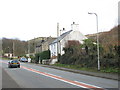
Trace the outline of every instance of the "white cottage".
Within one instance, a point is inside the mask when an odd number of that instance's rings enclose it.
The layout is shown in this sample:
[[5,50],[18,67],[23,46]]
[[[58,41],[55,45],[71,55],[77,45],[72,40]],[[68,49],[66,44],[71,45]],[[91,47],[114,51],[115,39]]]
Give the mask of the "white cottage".
[[82,34],[79,30],[79,24],[77,24],[73,23],[72,25],[71,23],[71,29],[73,29],[66,32],[61,35],[55,40],[50,44],[49,43],[49,48],[51,52],[51,59],[53,59],[51,63],[51,64],[55,64],[53,63],[57,62],[57,57],[58,53],[62,55],[66,52],[63,51],[63,49],[65,46],[65,45],[68,41],[72,41],[73,40],[78,41],[82,44],[84,39],[87,39],[87,37]]

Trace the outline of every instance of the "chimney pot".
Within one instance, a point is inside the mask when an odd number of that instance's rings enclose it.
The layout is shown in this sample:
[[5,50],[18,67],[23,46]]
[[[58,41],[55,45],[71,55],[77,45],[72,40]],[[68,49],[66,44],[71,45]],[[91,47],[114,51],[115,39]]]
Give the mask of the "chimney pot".
[[75,31],[79,31],[79,24],[75,24],[75,23],[74,21],[72,25],[71,23],[71,30]]

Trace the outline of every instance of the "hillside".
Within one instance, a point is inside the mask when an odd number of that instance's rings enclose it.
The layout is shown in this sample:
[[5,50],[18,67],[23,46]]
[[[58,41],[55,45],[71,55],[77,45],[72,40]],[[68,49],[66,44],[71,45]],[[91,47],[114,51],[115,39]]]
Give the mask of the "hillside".
[[[120,38],[120,36],[119,32],[118,32],[120,28],[117,27],[120,27],[120,25],[118,26],[117,26],[113,28],[109,31],[105,32],[100,32],[99,35],[99,40],[100,44],[105,45],[110,45],[115,46],[113,45],[118,45],[118,41],[119,41],[119,46],[120,44],[120,40],[117,40]],[[89,34],[85,36],[88,36],[86,37],[96,40],[96,38],[97,34]]]
[[27,53],[27,46],[28,46],[26,41],[22,41],[15,39],[11,39],[3,38],[2,41],[2,47],[3,53],[12,53],[16,56],[18,56],[23,55]]
[[[109,31],[105,32],[100,32],[99,35],[99,41],[100,45],[104,48],[104,53],[109,53],[115,49],[115,46],[120,46],[120,25],[117,26],[113,28]],[[95,42],[96,40],[96,38],[97,34],[90,34],[85,36],[87,36],[87,37],[94,40]]]

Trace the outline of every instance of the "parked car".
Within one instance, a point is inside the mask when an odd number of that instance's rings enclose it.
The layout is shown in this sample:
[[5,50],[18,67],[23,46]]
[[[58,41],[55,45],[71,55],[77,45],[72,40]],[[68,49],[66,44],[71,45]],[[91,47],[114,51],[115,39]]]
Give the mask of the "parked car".
[[20,58],[20,62],[28,62],[28,61],[25,57],[21,57],[23,58]]
[[20,62],[17,60],[12,60],[8,61],[8,68],[15,67],[16,67],[20,68]]

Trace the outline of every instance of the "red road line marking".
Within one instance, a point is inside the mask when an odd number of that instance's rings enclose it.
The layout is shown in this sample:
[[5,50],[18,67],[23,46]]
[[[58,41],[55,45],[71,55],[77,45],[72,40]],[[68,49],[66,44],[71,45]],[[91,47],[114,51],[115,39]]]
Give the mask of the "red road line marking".
[[[93,89],[94,90],[105,90],[103,88],[99,88],[96,86],[97,87],[93,86],[92,86],[78,82],[70,80],[57,76],[46,73],[42,72],[29,68],[22,66],[20,67],[27,70],[37,73],[38,73],[42,75],[46,76],[59,80],[72,84],[80,87]],[[7,62],[1,61],[0,62],[7,64]]]
[[96,90],[103,90],[103,88],[99,88],[96,86],[97,87],[93,86],[92,86],[78,82],[77,82],[70,80],[57,76],[46,73],[42,72],[29,68],[22,66],[21,67],[23,68],[33,72],[39,73],[39,74],[47,76],[52,78],[66,82],[70,83],[77,86],[85,88],[90,88]]

